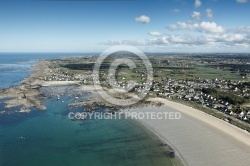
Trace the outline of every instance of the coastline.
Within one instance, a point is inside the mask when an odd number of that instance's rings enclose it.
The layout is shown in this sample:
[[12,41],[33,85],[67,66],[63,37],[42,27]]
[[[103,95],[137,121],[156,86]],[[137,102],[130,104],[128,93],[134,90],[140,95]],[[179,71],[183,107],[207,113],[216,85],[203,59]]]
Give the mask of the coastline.
[[47,72],[48,72],[48,68],[47,66],[48,62],[44,61],[38,61],[35,66],[31,67],[31,74],[22,81],[21,80],[20,84],[21,85],[9,87],[11,88],[0,89],[1,95],[0,94],[0,99],[8,99],[8,100],[4,102],[6,108],[18,107],[19,106],[24,110],[29,110],[30,107],[35,107],[40,110],[44,110],[46,109],[44,105],[42,104],[45,99],[44,97],[39,90],[39,89],[41,85],[41,81],[38,79],[41,77]]
[[[157,132],[149,125],[143,121],[130,119],[132,122],[130,123],[133,123],[138,126],[147,133],[148,133],[149,137],[153,140],[159,144],[160,144],[159,148],[162,148],[164,152],[164,157],[167,157],[173,166],[189,166],[187,162],[185,160],[183,156],[179,153],[177,149],[175,149],[170,142]],[[168,153],[167,155],[167,152],[172,152],[170,151],[174,152],[174,157],[170,157]]]
[[168,111],[180,112],[182,116],[180,120],[162,120],[142,119],[136,120],[145,126],[145,128],[151,131],[161,139],[171,146],[185,165],[197,166],[204,165],[204,166],[208,165],[244,165],[250,162],[249,156],[250,154],[250,135],[248,132],[205,113],[190,107],[174,102],[159,98],[150,98],[151,101],[161,101],[165,105],[157,109],[153,107],[141,109],[132,109],[133,112],[170,112]]
[[[156,137],[158,139],[164,144],[171,148],[173,151],[175,155],[175,158],[171,159],[170,157],[170,160],[174,166],[176,166],[175,164],[183,166],[189,166],[188,162],[186,161],[185,160],[184,156],[182,156],[182,154],[177,150],[179,149],[176,149],[174,145],[170,142],[168,140],[166,137],[162,136],[160,132],[155,130],[154,127],[147,123],[141,120],[134,120],[143,126],[144,130],[146,130],[146,131],[151,133],[152,134],[151,136],[152,138]],[[173,160],[175,161],[172,161]]]
[[[130,111],[142,111],[149,110],[153,112],[166,111],[170,111],[168,110],[179,112],[183,115],[184,119],[183,121],[142,120],[138,120],[145,128],[151,132],[161,140],[173,148],[183,164],[192,166],[220,165],[244,165],[245,162],[250,164],[250,159],[246,157],[250,156],[250,133],[239,128],[224,121],[207,114],[203,112],[182,104],[164,99],[160,98],[150,98],[146,100],[151,102],[147,108],[145,102],[140,106],[133,107]],[[41,104],[47,98],[45,97],[36,98],[42,94],[40,91],[40,87],[49,87],[77,85],[76,89],[94,92],[95,89],[93,85],[79,85],[79,82],[75,81],[41,81],[39,78],[44,76],[49,70],[45,61],[40,61],[37,65],[32,68],[33,72],[30,76],[23,81],[21,85],[7,89],[4,92],[3,98],[13,98],[5,103],[7,107],[24,106],[24,109],[34,106],[42,110],[47,109]],[[151,107],[153,102],[159,102],[164,104],[164,106],[158,107]],[[234,158],[230,157],[234,154]],[[196,144],[188,147],[191,144]],[[204,147],[203,151],[200,150]]]
[[153,101],[158,100],[156,101],[161,101],[166,106],[170,107],[190,116],[199,120],[204,123],[206,123],[211,126],[233,137],[237,140],[245,144],[250,147],[250,133],[238,127],[231,124],[220,119],[205,113],[201,111],[191,107],[175,102],[160,98],[152,98],[149,100]]

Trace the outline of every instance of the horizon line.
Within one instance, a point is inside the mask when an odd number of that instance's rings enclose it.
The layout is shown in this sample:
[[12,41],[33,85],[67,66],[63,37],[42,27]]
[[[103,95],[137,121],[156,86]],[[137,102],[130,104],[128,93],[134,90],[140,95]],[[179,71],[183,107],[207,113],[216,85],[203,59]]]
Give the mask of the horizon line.
[[[78,51],[80,52],[76,51],[77,52],[69,51],[71,52],[65,51],[33,51],[35,52],[31,51],[0,51],[0,54],[11,53],[21,53],[19,54],[24,53],[64,53],[71,54],[69,53],[76,54],[81,54],[85,53],[83,54],[90,53],[97,53],[99,54],[103,52],[101,51],[88,51],[84,52]],[[149,53],[153,53],[158,54],[156,53],[162,54],[166,53],[167,54],[250,54],[250,52],[166,52],[154,51],[150,52],[144,51],[142,52]]]

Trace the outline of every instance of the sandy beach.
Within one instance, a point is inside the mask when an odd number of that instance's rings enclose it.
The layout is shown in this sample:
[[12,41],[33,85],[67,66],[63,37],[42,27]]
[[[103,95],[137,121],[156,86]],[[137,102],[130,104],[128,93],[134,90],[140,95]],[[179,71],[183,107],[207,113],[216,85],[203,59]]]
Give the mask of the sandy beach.
[[75,85],[79,85],[79,81],[44,81],[41,85],[45,87],[52,86],[60,86]]
[[250,134],[247,132],[228,123],[197,110],[187,106],[160,98],[151,98],[150,101],[159,101],[165,104],[159,108],[151,107],[140,109],[132,109],[133,112],[155,112],[153,113],[162,112],[177,112],[181,113],[181,119],[140,119],[139,122],[143,123],[146,127],[152,131],[164,141],[172,146],[182,159],[186,165],[195,166],[235,166],[247,166],[250,162]]

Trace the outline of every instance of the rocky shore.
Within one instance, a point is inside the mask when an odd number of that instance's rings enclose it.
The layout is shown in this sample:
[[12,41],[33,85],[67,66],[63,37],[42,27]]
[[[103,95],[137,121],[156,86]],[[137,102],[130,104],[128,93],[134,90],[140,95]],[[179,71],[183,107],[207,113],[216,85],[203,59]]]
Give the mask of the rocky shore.
[[48,62],[44,61],[39,61],[36,66],[32,67],[32,73],[29,77],[22,81],[21,85],[13,87],[6,89],[1,89],[0,92],[0,99],[9,99],[4,102],[6,108],[10,108],[20,106],[21,108],[20,112],[27,112],[23,110],[27,110],[31,107],[35,107],[40,110],[44,110],[47,109],[43,106],[42,102],[45,100],[45,96],[39,91],[39,87],[40,88],[42,83],[39,79],[39,77],[42,77],[47,71],[48,70],[47,65]]
[[126,109],[127,110],[137,108],[141,108],[150,106],[154,106],[159,107],[163,105],[163,103],[155,101],[142,100],[135,104],[127,106],[114,105],[109,103],[101,98],[96,98],[96,99],[84,101],[82,102],[77,102],[69,104],[70,107],[84,107],[87,111],[92,112],[96,111],[99,107],[108,109],[112,112],[118,112]]

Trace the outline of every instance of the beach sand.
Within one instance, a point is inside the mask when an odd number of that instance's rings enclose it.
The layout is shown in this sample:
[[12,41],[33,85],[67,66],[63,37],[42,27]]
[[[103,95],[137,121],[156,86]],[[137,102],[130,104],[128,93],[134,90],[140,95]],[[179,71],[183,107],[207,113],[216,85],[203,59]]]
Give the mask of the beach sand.
[[60,86],[75,85],[79,85],[79,81],[45,81],[40,85],[45,87],[50,86]]
[[164,141],[172,146],[182,159],[185,164],[191,166],[248,166],[250,163],[250,134],[247,132],[223,121],[190,107],[164,99],[158,98],[151,98],[150,101],[159,101],[165,104],[161,108],[151,107],[140,109],[132,109],[131,112],[178,112],[182,115],[180,119],[150,119],[145,118],[138,121],[142,123],[152,131]]

